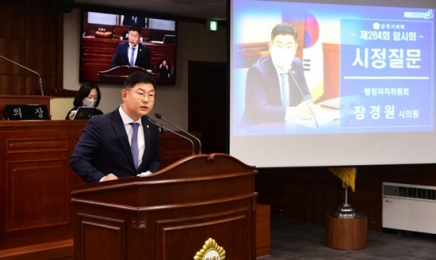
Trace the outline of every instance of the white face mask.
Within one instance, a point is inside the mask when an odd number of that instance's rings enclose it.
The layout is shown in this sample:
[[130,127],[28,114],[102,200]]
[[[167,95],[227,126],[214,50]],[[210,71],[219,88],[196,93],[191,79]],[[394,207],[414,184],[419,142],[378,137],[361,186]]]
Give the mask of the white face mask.
[[86,98],[84,99],[83,100],[83,106],[86,107],[95,107],[96,101],[98,100],[90,98]]
[[293,61],[295,55],[295,51],[293,50],[286,50],[279,48],[272,48],[271,51],[271,57],[274,64],[285,71],[289,70]]

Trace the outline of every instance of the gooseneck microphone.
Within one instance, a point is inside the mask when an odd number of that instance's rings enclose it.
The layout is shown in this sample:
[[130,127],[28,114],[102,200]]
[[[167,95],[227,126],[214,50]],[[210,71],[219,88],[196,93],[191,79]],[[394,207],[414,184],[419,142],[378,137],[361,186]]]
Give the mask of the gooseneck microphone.
[[43,88],[42,79],[40,75],[40,74],[33,70],[31,70],[31,69],[20,64],[5,57],[1,55],[0,54],[0,58],[2,58],[12,63],[29,71],[36,74],[37,76],[38,74],[39,79],[41,95],[44,96]]
[[305,103],[307,104],[310,111],[313,117],[316,127],[317,128],[319,127],[318,124],[315,114],[310,105],[310,104],[306,98],[306,97],[301,89],[300,85],[299,85],[294,76],[294,72],[291,68],[288,73],[289,73],[293,81],[296,85],[299,91],[302,96]]
[[195,139],[196,139],[199,144],[199,154],[203,153],[202,152],[202,148],[201,141],[196,137],[183,129],[176,125],[164,118],[161,114],[157,113],[155,113],[155,116],[159,119],[161,119],[175,127],[186,134]]
[[176,132],[161,125],[159,125],[153,120],[147,116],[146,115],[146,119],[151,123],[168,131],[190,141],[192,146],[192,155],[195,155],[195,146],[193,141],[189,138]]

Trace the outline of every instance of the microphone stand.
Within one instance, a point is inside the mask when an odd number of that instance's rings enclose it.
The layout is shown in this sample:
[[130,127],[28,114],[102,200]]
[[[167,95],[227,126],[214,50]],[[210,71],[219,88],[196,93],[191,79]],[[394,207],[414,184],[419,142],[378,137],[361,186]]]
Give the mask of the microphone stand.
[[196,139],[199,144],[199,154],[203,153],[202,152],[202,147],[201,142],[198,138],[176,125],[164,118],[161,114],[157,113],[154,115],[159,119],[161,119],[175,127],[191,137],[195,139]]
[[0,58],[2,58],[14,64],[31,72],[37,74],[39,78],[39,82],[40,86],[41,95],[44,96],[43,88],[42,79],[39,73],[24,66],[3,56],[1,55],[0,54]]
[[293,75],[293,72],[290,68],[289,72],[288,72],[296,85],[305,102],[308,106],[308,107],[311,112],[314,119],[314,121],[317,129],[319,127],[318,124],[316,117],[309,103],[301,89],[298,83]]
[[157,127],[161,127],[166,130],[183,138],[190,141],[192,145],[192,155],[195,155],[195,146],[193,141],[189,138],[187,138],[187,137],[176,132],[171,130],[172,129],[167,128],[162,125],[159,125],[153,120],[147,116],[146,115],[147,120],[151,123],[157,126]]

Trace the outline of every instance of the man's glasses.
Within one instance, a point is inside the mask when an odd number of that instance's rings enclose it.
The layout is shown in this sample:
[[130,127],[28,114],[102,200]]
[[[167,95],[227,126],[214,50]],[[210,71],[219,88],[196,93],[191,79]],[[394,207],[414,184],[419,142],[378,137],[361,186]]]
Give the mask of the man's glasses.
[[149,101],[153,101],[154,99],[154,95],[156,94],[152,93],[146,93],[140,90],[139,91],[135,91],[131,89],[127,89],[125,90],[130,91],[134,93],[138,98],[143,99],[146,97],[147,97]]

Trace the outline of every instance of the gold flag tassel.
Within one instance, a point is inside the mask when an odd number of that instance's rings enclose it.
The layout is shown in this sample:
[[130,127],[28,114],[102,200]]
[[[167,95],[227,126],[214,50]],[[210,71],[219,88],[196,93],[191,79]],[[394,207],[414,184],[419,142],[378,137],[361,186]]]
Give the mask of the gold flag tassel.
[[327,169],[329,170],[329,171],[342,180],[342,182],[351,187],[351,188],[354,193],[355,189],[355,181],[357,169],[354,167],[332,167]]

